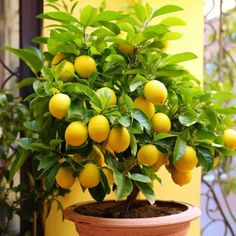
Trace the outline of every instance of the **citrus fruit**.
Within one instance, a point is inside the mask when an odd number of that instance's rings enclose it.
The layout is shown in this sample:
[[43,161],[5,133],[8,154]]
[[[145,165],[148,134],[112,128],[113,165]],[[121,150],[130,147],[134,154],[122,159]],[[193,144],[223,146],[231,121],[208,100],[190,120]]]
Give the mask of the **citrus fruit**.
[[99,169],[95,164],[91,163],[88,163],[84,165],[84,167],[79,176],[79,181],[82,186],[86,188],[92,188],[97,186],[100,182],[100,176]]
[[[125,54],[128,55],[132,54],[134,50],[134,48],[131,44],[127,43],[123,42],[125,43],[116,43],[117,46],[120,51]],[[117,37],[125,40],[127,37],[127,33],[125,32],[121,32]]]
[[87,140],[88,134],[87,127],[80,121],[75,121],[71,123],[67,126],[65,133],[65,137],[66,143],[72,146],[79,146],[83,144]]
[[98,146],[94,145],[92,147],[92,151],[90,153],[88,157],[88,159],[96,161],[99,166],[104,166],[106,165],[104,156],[102,152]]
[[230,129],[226,129],[224,132],[224,136],[223,136],[225,148],[226,147],[233,149],[236,149],[236,130]]
[[187,146],[185,151],[182,157],[176,161],[174,165],[177,170],[182,172],[186,172],[191,170],[195,167],[198,162],[198,161],[195,149],[193,147],[189,146]]
[[96,92],[97,96],[101,99],[107,99],[107,106],[116,105],[117,101],[117,99],[114,91],[111,89],[107,87],[103,87],[99,89]]
[[130,143],[130,135],[128,129],[124,127],[113,127],[110,132],[108,138],[107,142],[110,148],[117,153],[123,152],[124,151],[129,147]]
[[114,183],[114,178],[112,174],[111,170],[109,170],[106,168],[102,168],[102,170],[106,177],[109,185],[113,185]]
[[114,157],[115,157],[115,153],[114,152],[109,145],[107,141],[107,139],[104,143],[103,142],[101,146],[103,150],[103,151],[107,151],[109,153]]
[[167,155],[166,155],[162,153],[158,150],[158,158],[157,162],[150,168],[155,172],[157,172],[161,167],[163,165],[167,163],[168,159]]
[[69,189],[74,184],[76,179],[73,175],[73,170],[68,168],[61,167],[58,171],[55,178],[56,179],[56,183],[61,187],[67,189]]
[[49,110],[50,114],[56,118],[60,119],[64,118],[67,114],[68,109],[71,103],[71,100],[69,96],[65,94],[61,93],[56,93],[58,94],[53,95],[50,100],[49,103]]
[[187,184],[191,181],[192,177],[192,172],[190,171],[185,172],[181,172],[175,169],[174,169],[171,174],[172,179],[175,184],[182,186]]
[[170,131],[171,127],[171,123],[169,118],[166,114],[162,113],[156,113],[152,118],[151,122],[153,130],[156,132],[161,133],[168,133]]
[[220,157],[218,156],[214,158],[213,168],[214,167],[216,167],[219,163]]
[[155,146],[151,144],[147,144],[143,146],[139,149],[139,150],[137,154],[138,163],[141,164],[148,166],[152,166],[153,165],[158,161],[159,153],[160,153],[156,147],[157,146]]
[[144,87],[144,97],[149,101],[155,104],[159,103],[163,104],[165,101],[167,97],[167,90],[164,84],[159,81],[155,80],[150,80],[152,81],[147,82]]
[[90,138],[94,141],[99,143],[104,141],[106,140],[108,136],[110,131],[110,127],[109,122],[105,116],[101,115],[94,115],[89,122],[88,127],[88,133]]
[[150,120],[153,116],[155,112],[155,108],[154,105],[143,97],[139,97],[135,99],[133,105],[134,103],[134,107],[139,109],[145,113]]
[[61,80],[65,82],[71,81],[73,79],[75,71],[74,66],[71,62],[67,61],[64,61],[62,62],[56,66],[55,70],[56,74],[56,78],[59,80]]
[[77,57],[74,64],[75,69],[78,75],[83,78],[88,78],[92,73],[96,71],[96,63],[92,57],[86,55],[82,55],[82,56]]
[[51,67],[54,68],[64,59],[64,55],[63,54],[59,52],[59,53],[56,54],[53,58],[51,62]]

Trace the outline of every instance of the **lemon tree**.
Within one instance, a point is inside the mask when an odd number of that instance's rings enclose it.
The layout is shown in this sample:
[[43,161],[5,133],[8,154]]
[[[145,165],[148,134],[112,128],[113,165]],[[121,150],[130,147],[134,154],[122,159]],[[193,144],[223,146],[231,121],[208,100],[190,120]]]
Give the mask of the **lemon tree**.
[[[139,192],[143,193],[150,203],[156,202],[153,189],[155,181],[161,181],[157,171],[165,165],[175,184],[182,186],[190,182],[195,168],[201,166],[207,171],[211,169],[218,158],[235,154],[235,133],[233,116],[236,112],[236,107],[225,107],[221,99],[223,93],[203,89],[197,79],[179,63],[197,58],[195,54],[187,51],[169,55],[167,46],[174,40],[181,38],[181,34],[172,30],[172,26],[183,24],[183,20],[170,15],[183,10],[180,6],[168,5],[155,9],[148,4],[135,3],[123,12],[108,10],[103,7],[97,8],[89,5],[82,8],[79,16],[73,14],[71,10],[47,12],[37,16],[41,19],[49,19],[56,23],[50,26],[51,32],[48,37],[36,37],[34,42],[46,45],[47,51],[42,52],[40,57],[28,49],[5,48],[23,59],[35,74],[33,85],[34,91],[27,99],[30,104],[31,120],[27,122],[25,136],[19,142],[20,151],[15,161],[13,175],[28,156],[33,160],[36,171],[36,178],[43,179],[45,191],[69,191],[76,177],[84,191],[86,188],[95,200],[102,201],[111,191],[115,191],[117,200],[134,199]],[[29,80],[25,80],[25,84],[29,84]]]

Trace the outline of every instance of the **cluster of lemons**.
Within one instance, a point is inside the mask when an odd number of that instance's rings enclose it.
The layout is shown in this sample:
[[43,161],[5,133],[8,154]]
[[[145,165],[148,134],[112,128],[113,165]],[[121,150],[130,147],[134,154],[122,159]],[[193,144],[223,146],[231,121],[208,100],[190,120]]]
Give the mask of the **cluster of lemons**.
[[[131,140],[129,130],[125,127],[111,127],[108,119],[102,114],[97,114],[91,118],[87,126],[81,121],[74,121],[67,126],[64,137],[67,144],[74,147],[78,147],[86,143],[88,138],[94,141],[93,149],[87,158],[92,161],[86,164],[78,177],[80,184],[86,188],[92,188],[97,186],[100,182],[100,170],[105,174],[110,185],[114,183],[112,172],[106,165],[103,154],[106,151],[110,152],[114,157],[116,153],[124,152],[130,145]],[[177,184],[181,186],[190,182],[192,177],[192,171],[198,163],[197,155],[195,150],[192,146],[187,146],[185,151],[181,158],[175,162],[174,166],[169,165],[168,156],[160,152],[154,144],[145,144],[137,151],[137,159],[138,163],[150,167],[155,172],[159,170],[162,165],[165,165],[167,170],[171,173],[172,180]],[[153,130],[158,133],[168,133],[171,129],[171,122],[168,116],[162,112],[155,113],[155,104],[164,104],[168,95],[167,90],[164,84],[157,80],[151,80],[144,85],[143,92],[143,96],[137,97],[133,102],[133,106],[143,111],[150,120]],[[75,72],[82,78],[87,78],[96,71],[96,63],[93,58],[87,55],[83,55],[76,58],[74,64],[66,60],[58,75],[58,79],[67,82],[72,80]],[[49,111],[51,115],[58,119],[62,119],[66,117],[69,108],[71,103],[71,99],[68,95],[59,92],[51,97],[49,104]],[[67,168],[60,168],[57,174],[56,179],[58,185],[64,188],[70,188],[74,183],[76,179],[72,170]],[[111,88],[103,87],[95,91],[99,99],[105,94],[109,94],[107,103],[108,107],[117,105],[117,98],[115,93]],[[229,129],[224,132],[225,147],[236,149],[236,131]],[[51,66],[57,71],[59,64],[64,58],[63,54],[59,53],[52,59]],[[118,44],[119,50],[126,54],[134,53],[132,46],[124,44]],[[83,158],[78,154],[74,154],[74,160],[80,162]],[[220,158],[217,157],[214,164],[215,166]],[[96,164],[93,162],[95,156]]]

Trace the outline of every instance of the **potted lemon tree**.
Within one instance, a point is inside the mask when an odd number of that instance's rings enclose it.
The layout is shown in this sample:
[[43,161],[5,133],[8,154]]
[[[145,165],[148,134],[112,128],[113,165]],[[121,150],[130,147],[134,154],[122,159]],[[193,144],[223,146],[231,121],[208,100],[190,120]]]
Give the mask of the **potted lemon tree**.
[[[154,10],[149,4],[143,5],[138,3],[121,12],[86,6],[81,11],[79,17],[73,15],[74,6],[66,11],[55,11],[42,14],[37,17],[55,21],[51,28],[49,37],[36,37],[33,42],[46,44],[47,50],[41,54],[33,49],[15,49],[6,47],[26,62],[35,74],[35,79],[30,78],[23,80],[24,86],[33,82],[34,92],[25,99],[30,103],[29,109],[32,115],[31,121],[26,122],[25,126],[30,132],[19,141],[20,152],[15,162],[14,172],[20,167],[27,154],[33,159],[35,170],[35,178],[42,179],[44,191],[66,193],[78,178],[83,190],[87,190],[97,202],[70,207],[64,211],[65,217],[76,222],[78,232],[82,235],[155,235],[165,232],[165,235],[186,235],[191,220],[199,217],[199,210],[187,204],[156,201],[153,189],[156,181],[161,182],[157,172],[163,164],[169,172],[174,182],[181,186],[191,182],[193,168],[201,166],[207,171],[213,167],[215,158],[232,155],[236,146],[236,131],[229,128],[234,123],[231,115],[235,113],[235,107],[224,107],[220,98],[222,94],[203,90],[198,80],[179,63],[197,58],[193,53],[185,52],[173,55],[167,54],[168,41],[180,38],[181,34],[172,31],[171,26],[184,24],[182,19],[175,17],[167,17],[155,24],[155,20],[166,14],[183,10],[180,6],[168,5]],[[104,198],[112,191],[116,192],[116,200],[103,202]],[[136,200],[141,192],[148,201]]]

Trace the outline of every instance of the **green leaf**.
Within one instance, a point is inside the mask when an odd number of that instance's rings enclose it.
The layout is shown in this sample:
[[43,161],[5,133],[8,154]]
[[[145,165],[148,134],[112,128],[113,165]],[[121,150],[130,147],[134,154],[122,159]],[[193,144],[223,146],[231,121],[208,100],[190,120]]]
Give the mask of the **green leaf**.
[[164,19],[159,23],[167,26],[182,26],[186,25],[186,22],[181,19],[177,17],[169,17]]
[[137,109],[133,109],[133,111],[132,115],[135,120],[139,122],[141,126],[142,126],[148,130],[152,129],[151,128],[151,124],[150,121],[146,115],[141,110]]
[[174,40],[180,39],[183,35],[183,34],[176,32],[167,32],[162,39],[163,41]]
[[47,42],[49,38],[47,37],[34,37],[32,40],[32,42],[40,44],[47,44]]
[[143,32],[145,36],[149,36],[151,34],[154,38],[154,36],[158,36],[166,33],[169,32],[168,28],[166,26],[162,25],[152,25],[154,26],[149,26],[145,28]]
[[17,83],[15,88],[18,89],[20,89],[24,87],[32,84],[36,79],[35,77],[30,77],[22,79],[19,83]]
[[209,122],[209,126],[211,129],[215,129],[217,127],[218,123],[217,113],[212,109],[208,107],[203,107],[203,110]]
[[44,150],[46,149],[50,149],[49,147],[44,144],[40,142],[38,141],[40,140],[29,138],[21,138],[18,142],[19,146],[27,150],[38,151]]
[[154,191],[151,186],[148,183],[136,182],[135,183],[139,189],[143,194],[145,197],[150,203],[150,204],[154,204],[156,200],[155,199],[155,195]]
[[186,61],[196,59],[197,57],[196,55],[190,52],[183,52],[185,53],[181,53],[173,55],[168,56],[164,58],[160,64],[160,66],[158,67],[162,68],[166,66],[171,64],[175,64]]
[[30,151],[26,151],[22,149],[20,149],[19,148],[18,153],[13,160],[12,164],[11,165],[9,176],[9,182],[11,183],[15,175],[21,168],[27,159],[31,154],[31,152]]
[[206,147],[202,146],[197,146],[197,148],[196,148],[198,160],[201,166],[203,166],[206,171],[208,171],[213,167],[214,161],[214,157],[210,149]]
[[36,74],[41,70],[42,66],[42,62],[40,58],[34,53],[33,52],[26,49],[17,49],[9,47],[4,47],[2,48],[10,52],[15,54],[16,55],[21,59],[27,64],[34,74]]
[[219,108],[215,109],[216,112],[222,114],[227,114],[232,115],[236,114],[236,107],[235,106],[231,106],[229,107]]
[[100,12],[96,19],[96,21],[108,21],[119,20],[127,16],[121,13],[116,11],[107,10],[105,11]]
[[50,152],[47,154],[44,152],[41,153],[35,156],[35,160],[36,159],[39,161],[38,170],[41,170],[46,171],[53,167],[57,162],[58,164],[58,155],[51,152]]
[[96,187],[92,188],[89,188],[89,192],[90,194],[93,198],[95,200],[100,203],[101,202],[103,201],[106,195],[106,191],[104,189],[102,185],[102,183],[99,183]]
[[37,132],[40,132],[41,130],[39,126],[36,122],[37,121],[33,120],[31,121],[27,121],[23,123],[24,127],[29,130]]
[[133,186],[132,181],[126,176],[116,170],[113,169],[115,183],[117,187],[116,194],[116,198],[117,200],[121,200],[125,198],[132,192]]
[[55,181],[55,178],[59,168],[59,165],[55,164],[57,165],[55,165],[49,170],[47,175],[45,177],[45,182],[44,180],[46,190],[49,191],[50,191]]
[[167,133],[159,133],[157,134],[156,134],[153,140],[156,141],[167,138],[171,137],[175,137],[178,135]]
[[118,119],[119,124],[120,124],[124,127],[129,127],[131,123],[130,118],[127,116],[123,116]]
[[129,178],[135,181],[146,183],[151,183],[152,182],[150,178],[147,176],[137,173],[131,173],[129,177],[131,177]]
[[130,91],[133,92],[139,87],[145,84],[148,80],[143,76],[139,74],[137,74],[132,80],[130,83]]
[[80,14],[80,23],[85,27],[86,27],[93,24],[96,18],[98,13],[98,9],[95,8],[89,5],[88,5],[86,6],[82,9],[82,10]]
[[198,117],[197,113],[193,110],[189,110],[191,109],[187,110],[184,114],[183,112],[180,116],[179,114],[179,122],[183,125],[187,127],[188,127],[196,123],[198,119]]
[[152,18],[162,15],[174,12],[181,11],[184,9],[176,5],[166,5],[162,7],[155,11],[152,17]]
[[130,142],[131,152],[132,156],[136,156],[137,152],[137,141],[134,135],[132,134],[130,135],[131,139],[131,144]]
[[146,10],[142,4],[138,3],[134,6],[135,13],[138,19],[142,22],[143,22],[145,21],[147,16],[146,15]]
[[99,23],[104,26],[111,31],[116,34],[119,34],[120,32],[120,28],[114,23],[106,21],[101,21],[100,19]]
[[143,165],[141,171],[143,175],[147,176],[152,180],[157,180],[161,185],[162,183],[162,181],[160,177],[158,177],[156,173],[154,173],[152,169],[148,167]]
[[57,12],[49,12],[41,14],[38,15],[37,18],[44,19],[48,19],[61,22],[67,22],[69,23],[74,22],[78,22],[77,18],[76,18],[69,13],[65,12],[55,11]]
[[48,41],[48,48],[49,52],[55,55],[57,52],[66,53],[71,53],[77,55],[79,51],[78,50],[75,44],[68,41],[65,41],[57,39],[50,38]]
[[186,142],[179,137],[178,137],[175,144],[173,155],[173,163],[174,163],[182,157],[186,149],[187,144],[186,143]]

